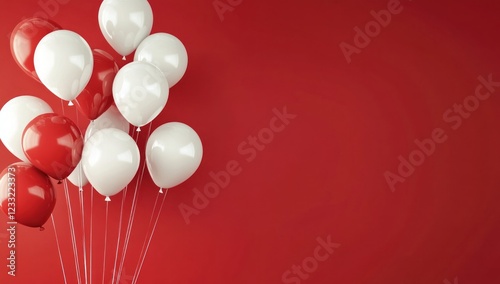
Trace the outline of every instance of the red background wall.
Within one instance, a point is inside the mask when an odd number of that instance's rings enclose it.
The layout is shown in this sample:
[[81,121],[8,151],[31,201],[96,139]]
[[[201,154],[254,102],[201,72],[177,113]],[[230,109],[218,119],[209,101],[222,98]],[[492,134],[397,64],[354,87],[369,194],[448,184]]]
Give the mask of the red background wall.
[[[172,90],[167,107],[153,123],[153,129],[168,121],[182,121],[196,129],[204,144],[204,159],[197,173],[187,182],[170,191],[138,283],[282,283],[282,276],[289,283],[461,283],[499,283],[500,194],[498,177],[500,136],[498,126],[500,101],[498,88],[459,124],[442,118],[445,112],[474,93],[480,76],[500,82],[499,4],[495,1],[458,1],[402,0],[397,14],[393,14],[390,23],[347,61],[339,46],[343,42],[354,45],[355,27],[363,28],[373,17],[370,12],[387,8],[388,1],[229,1],[236,6],[219,17],[212,0],[165,1],[150,0],[155,15],[153,32],[169,32],[180,38],[186,45],[190,59],[187,74]],[[64,283],[52,225],[48,223],[45,231],[17,226],[17,277],[7,276],[6,219],[4,215],[0,220],[0,283]],[[30,94],[44,98],[59,113],[63,112],[60,101],[19,69],[10,55],[8,34],[20,20],[43,10],[37,1],[22,0],[2,6],[0,31],[1,79],[1,105],[17,95]],[[121,67],[123,63],[100,34],[97,17],[100,1],[70,0],[52,7],[51,18],[65,28],[78,32],[95,48],[105,49],[114,55]],[[121,283],[131,283],[157,191],[147,174],[139,190],[138,207]],[[402,182],[398,182],[392,191],[384,176],[386,170],[397,174],[400,155],[406,159],[417,147],[413,140],[431,138],[435,128],[441,128],[447,138]],[[54,214],[69,284],[77,282],[69,232],[68,215],[62,187],[57,185],[58,200]],[[212,179],[209,173],[221,171],[233,160],[239,164],[238,172],[218,195],[195,208],[193,202],[196,187],[201,191]],[[93,281],[102,282],[104,223],[104,201],[97,195],[94,201]],[[273,109],[285,109],[295,116],[285,128],[252,154],[246,154],[249,145],[237,147],[267,127],[275,115]],[[332,254],[300,279],[286,271],[315,255],[318,237],[338,244]],[[105,282],[111,283],[121,196],[116,196],[110,205]],[[81,249],[77,189],[71,187],[72,205]],[[17,161],[4,147],[0,147],[0,168]],[[182,203],[197,212],[186,220],[179,208]],[[86,220],[90,211],[90,188],[85,188]],[[76,121],[75,108],[64,107],[64,112]],[[88,122],[79,114],[78,123],[83,130]],[[143,131],[138,144],[143,148],[147,137]]]

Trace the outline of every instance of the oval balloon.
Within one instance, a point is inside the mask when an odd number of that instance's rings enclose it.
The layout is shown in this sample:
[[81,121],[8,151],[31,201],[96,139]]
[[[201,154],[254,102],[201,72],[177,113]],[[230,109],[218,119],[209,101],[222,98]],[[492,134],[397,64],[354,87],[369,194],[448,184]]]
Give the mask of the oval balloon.
[[133,62],[122,67],[115,78],[113,85],[113,97],[118,109],[125,119],[135,126],[140,127],[150,122],[159,115],[167,103],[169,92],[169,88],[168,83],[162,72],[157,67],[145,62]]
[[64,179],[70,175],[76,167],[80,161],[83,147],[83,139],[80,130],[69,118],[55,114],[43,114],[32,120],[27,126],[23,134],[23,149],[29,161],[36,167],[48,175],[58,180]]
[[95,133],[100,130],[108,128],[115,128],[124,131],[125,133],[129,133],[130,125],[126,119],[120,113],[115,105],[112,105],[110,108],[95,120],[91,122],[87,128],[85,135],[85,142]]
[[32,96],[25,95],[13,98],[4,105],[0,112],[0,139],[11,153],[24,162],[28,162],[28,159],[24,153],[22,146],[22,134],[29,122],[39,115],[47,113],[53,113],[52,109],[46,102],[39,98]]
[[53,94],[64,100],[70,101],[76,98],[83,90],[89,81],[92,74],[93,64],[93,57],[92,52],[88,44],[81,36],[74,32],[66,30],[59,30],[50,33],[43,38],[39,43],[36,48],[34,56],[34,66],[40,80]]
[[61,28],[58,24],[42,18],[29,18],[22,21],[16,26],[11,34],[10,43],[11,52],[14,59],[21,69],[27,74],[36,80],[40,81],[35,71],[34,64],[34,54],[36,47],[42,38],[48,34]]
[[56,194],[52,183],[49,177],[29,163],[20,162],[10,165],[0,173],[0,206],[2,210],[7,216],[9,221],[15,221],[21,224],[31,227],[42,227],[51,215],[53,211],[56,201]]
[[144,61],[152,64],[160,69],[166,77],[170,87],[174,86],[182,78],[186,71],[188,62],[188,57],[186,49],[182,42],[176,37],[170,34],[164,33],[156,33],[145,38],[138,47],[134,56],[134,61]]
[[82,165],[86,176],[95,189],[102,195],[107,197],[115,195],[128,185],[138,171],[140,159],[140,155],[139,150],[134,140],[126,133],[120,130],[113,128],[109,128],[98,131],[88,139],[84,147],[82,159]]
[[107,41],[113,48],[118,53],[123,56],[127,56],[134,51],[144,38],[150,34],[153,22],[153,15],[151,7],[147,0],[104,0],[101,4],[98,15],[98,20],[101,32]]
[[146,148],[146,159],[149,172],[155,184],[161,188],[170,188],[178,185],[192,176],[199,166],[201,162],[203,154],[203,149],[201,141],[197,133],[189,126],[183,123],[177,122],[170,122],[158,127],[151,135],[148,140]]
[[75,104],[81,113],[83,113],[89,120],[94,120],[107,110],[113,102],[112,89],[113,81],[119,69],[113,57],[106,52],[101,50],[93,50],[94,65],[92,75],[89,82],[84,89],[75,100]]

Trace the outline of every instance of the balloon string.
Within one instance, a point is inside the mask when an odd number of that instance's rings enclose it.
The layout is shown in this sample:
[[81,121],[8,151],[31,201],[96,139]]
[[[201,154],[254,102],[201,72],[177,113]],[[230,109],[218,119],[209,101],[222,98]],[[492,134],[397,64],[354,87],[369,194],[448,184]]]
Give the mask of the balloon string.
[[[120,212],[119,222],[118,235],[116,248],[114,264],[112,282],[110,283],[114,284],[115,283],[117,261],[118,259],[118,255],[119,247],[121,239],[121,235],[123,220],[123,210],[128,190],[128,184],[123,191],[121,207]],[[135,140],[137,144],[138,139],[138,135],[135,139]],[[135,136],[134,134],[131,135]],[[134,131],[135,133],[135,128]]]
[[79,112],[77,108],[73,108],[75,109],[76,119],[76,124],[80,130],[79,119]]
[[[134,220],[135,218],[135,214],[137,206],[137,195],[138,189],[142,183],[143,178],[145,171],[146,163],[144,159],[140,175],[137,180],[131,207],[131,213],[129,217],[125,239],[124,244],[122,251],[122,257],[119,268],[118,272],[117,283],[119,283],[127,252]],[[152,123],[150,123],[147,136],[149,137],[152,129]],[[137,144],[139,136],[139,133],[137,133],[136,142]]]
[[[145,172],[145,169],[146,163],[144,163],[143,166],[140,177],[139,182],[139,188],[142,184]],[[149,125],[147,137],[149,137],[151,133],[152,129],[152,123],[149,124]]]
[[64,102],[61,98],[61,104],[62,114],[65,115],[65,111]]
[[89,247],[90,251],[89,254],[90,261],[89,259],[90,267],[89,271],[90,277],[90,283],[92,283],[93,277],[92,279],[93,273],[92,275],[93,269],[93,215],[94,195],[94,189],[95,188],[91,187],[91,193],[90,218],[90,233],[89,231],[90,237],[90,242]]
[[121,204],[119,222],[118,233],[116,249],[115,256],[113,271],[112,282],[110,283],[115,283],[116,269],[117,264],[119,247],[121,239],[121,235],[123,220],[123,210],[128,188],[128,185],[124,190],[122,197],[122,201]]
[[75,263],[76,272],[78,281],[79,284],[81,284],[81,278],[79,260],[78,254],[78,250],[76,244],[76,239],[75,232],[74,223],[70,199],[69,195],[68,188],[67,180],[65,179],[63,185],[64,183],[64,190],[66,199],[69,222],[70,230],[71,234],[73,251]]
[[102,284],[104,284],[105,276],[106,258],[107,244],[108,226],[108,216],[109,202],[105,202],[106,204],[105,223],[105,227],[104,246],[103,261],[102,280]]
[[161,214],[162,210],[168,191],[166,188],[166,192],[164,194],[163,199],[157,214],[156,219],[147,244],[146,249],[143,254],[139,268],[136,273],[134,273],[135,280],[132,281],[132,284],[138,283],[137,282],[138,278],[143,266],[145,259],[151,243],[152,238],[154,234],[155,233],[159,218]]
[[87,258],[86,239],[85,221],[84,198],[83,191],[82,189],[79,193],[80,208],[81,214],[82,228],[82,232],[83,252],[84,271],[84,275],[85,283],[87,284],[88,282]]
[[154,216],[155,211],[157,206],[159,197],[161,193],[163,193],[163,192],[160,188],[160,190],[157,195],[155,200],[151,215],[146,232],[145,238],[141,249],[137,264],[134,272],[134,276],[132,280],[133,283],[136,275],[139,268],[140,262],[144,253],[147,242],[148,237],[149,233],[148,233],[150,230],[153,222]]
[[55,236],[58,252],[63,275],[64,281],[65,284],[67,284],[67,280],[65,271],[64,267],[64,263],[62,257],[59,241],[57,232],[55,222],[53,215],[52,213],[51,215],[52,225],[53,225]]

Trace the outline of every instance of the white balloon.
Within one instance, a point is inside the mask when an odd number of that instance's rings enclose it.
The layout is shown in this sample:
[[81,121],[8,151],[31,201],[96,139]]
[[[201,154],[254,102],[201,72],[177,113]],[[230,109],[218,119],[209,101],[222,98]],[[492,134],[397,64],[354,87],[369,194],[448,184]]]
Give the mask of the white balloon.
[[88,184],[88,180],[83,171],[82,165],[80,160],[77,166],[73,171],[67,178],[72,184],[80,188]]
[[143,61],[151,63],[160,69],[166,77],[170,87],[174,86],[182,78],[186,71],[188,63],[188,57],[186,49],[182,42],[176,37],[170,34],[164,33],[156,33],[145,38],[138,47],[134,56],[134,61]]
[[28,123],[36,117],[42,114],[49,113],[53,113],[52,109],[46,102],[39,98],[25,95],[23,96],[16,97],[7,102],[2,108],[0,112],[0,139],[9,151],[18,158],[24,162],[28,162],[28,159],[24,153],[22,146],[22,135]]
[[66,30],[57,30],[46,35],[38,44],[35,50],[34,57],[34,66],[37,74],[41,82],[54,94],[62,99],[70,101],[76,98],[87,85],[91,77],[93,69],[93,57],[91,49],[87,42],[81,36],[74,32]]
[[140,127],[150,122],[159,115],[167,103],[169,92],[169,88],[168,83],[162,72],[157,67],[145,62],[131,62],[120,69],[115,78],[113,84],[113,98],[118,109],[125,119],[133,125]]
[[82,157],[82,164],[84,172],[89,181],[100,194],[107,197],[117,194],[131,182],[139,168],[140,156],[139,150],[134,140],[126,133],[118,129],[111,128],[100,130],[90,137],[84,146]]
[[203,149],[201,141],[197,133],[188,125],[178,122],[170,122],[158,127],[151,135],[148,140],[146,148],[146,159],[149,172],[155,184],[161,188],[170,188],[180,184],[189,178],[197,169],[201,162],[203,154]]
[[115,106],[111,105],[103,114],[89,124],[86,131],[85,136],[85,142],[95,133],[100,130],[108,128],[115,128],[124,131],[125,133],[129,133],[130,124],[128,122],[121,114]]
[[113,48],[117,52],[122,56],[126,56],[133,52],[141,42],[145,38],[150,34],[153,22],[153,15],[151,7],[147,0],[104,0],[100,7],[98,15],[98,20],[101,31],[106,40]]

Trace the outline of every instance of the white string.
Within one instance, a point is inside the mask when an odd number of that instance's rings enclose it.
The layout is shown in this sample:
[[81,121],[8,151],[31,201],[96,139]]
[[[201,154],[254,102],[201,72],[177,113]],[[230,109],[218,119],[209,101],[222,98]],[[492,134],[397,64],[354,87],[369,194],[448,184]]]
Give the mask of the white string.
[[158,222],[168,191],[168,189],[167,188],[164,194],[162,202],[156,218],[154,226],[150,236],[147,244],[146,249],[142,257],[140,265],[138,270],[136,274],[135,272],[134,275],[135,281],[133,278],[132,284],[138,283],[137,282],[138,278],[142,269],[145,259],[151,243],[152,238],[156,230],[156,229]]
[[[128,184],[123,191],[122,200],[120,212],[119,222],[118,235],[116,248],[114,264],[112,280],[112,282],[110,283],[114,284],[115,283],[116,269],[117,264],[119,247],[121,238],[121,234],[123,221],[123,212],[124,204],[126,199],[128,188]],[[136,141],[137,144],[137,138],[135,141]]]
[[85,282],[86,284],[88,283],[87,266],[86,239],[85,220],[84,215],[85,217],[84,208],[84,199],[83,190],[79,191],[79,197],[81,214],[82,226],[82,232],[83,252],[84,270],[84,274]]
[[152,211],[148,226],[147,228],[145,237],[138,260],[134,273],[134,275],[133,280],[134,280],[138,270],[139,269],[140,261],[144,253],[147,242],[148,237],[149,233],[148,232],[150,231],[153,221],[154,215],[158,202],[159,197],[163,192],[161,188],[160,189],[156,197]]
[[[122,257],[119,268],[118,275],[116,283],[119,283],[125,260],[129,242],[130,241],[131,233],[135,217],[135,214],[137,206],[137,195],[138,189],[142,183],[143,177],[145,172],[146,162],[144,159],[143,163],[141,173],[137,180],[131,207],[131,213],[129,219],[123,248],[122,253]],[[152,129],[152,123],[150,123],[148,133],[148,138]],[[136,142],[137,143],[139,137],[139,133],[137,133]]]
[[94,275],[92,274],[93,270],[93,214],[94,194],[94,189],[95,188],[91,187],[91,199],[90,218],[90,245],[89,243],[90,254],[89,259],[90,257],[90,283],[94,282],[92,277]]
[[81,284],[81,278],[79,262],[78,251],[76,243],[76,239],[75,232],[74,223],[70,199],[69,195],[68,188],[67,180],[65,179],[63,183],[64,185],[64,190],[66,199],[67,207],[69,222],[70,230],[71,234],[73,251],[75,263],[76,272],[78,281],[79,284]]
[[118,233],[116,249],[115,256],[113,271],[112,282],[110,283],[115,283],[114,280],[115,280],[116,272],[116,268],[117,264],[119,247],[121,238],[121,234],[123,221],[123,211],[124,205],[126,198],[128,186],[124,189],[124,192],[122,196],[122,200],[120,212],[119,223]]
[[64,102],[61,98],[61,104],[62,114],[65,115],[65,111]]
[[58,252],[63,275],[64,281],[65,284],[67,284],[67,280],[65,271],[64,267],[64,263],[62,257],[59,241],[56,228],[55,221],[52,213],[51,215],[52,225],[53,225],[55,236]]
[[79,127],[77,128],[81,128],[79,126],[79,112],[77,108],[73,108],[75,109],[76,117],[76,125]]
[[106,259],[107,243],[108,225],[108,214],[109,202],[106,202],[106,206],[105,223],[105,227],[104,246],[103,261],[102,280],[102,284],[104,284],[105,276]]

